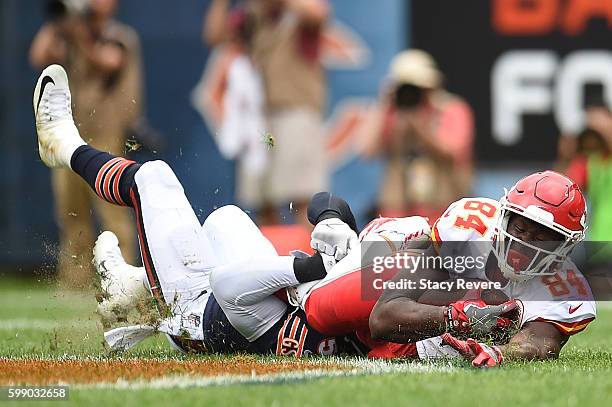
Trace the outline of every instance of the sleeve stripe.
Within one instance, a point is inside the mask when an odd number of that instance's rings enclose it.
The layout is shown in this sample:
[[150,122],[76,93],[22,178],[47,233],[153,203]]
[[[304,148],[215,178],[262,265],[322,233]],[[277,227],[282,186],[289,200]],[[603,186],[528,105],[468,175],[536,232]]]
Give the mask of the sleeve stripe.
[[390,249],[392,254],[394,254],[397,252],[397,248],[396,248],[394,243],[386,236],[382,235],[379,236],[384,239],[388,245]]
[[549,320],[541,318],[536,319],[536,321],[552,323],[561,333],[568,335],[572,335],[580,332],[586,328],[589,323],[593,321],[596,317],[592,317],[576,322],[572,323],[568,323],[556,321]]
[[377,228],[390,221],[394,220],[394,218],[379,217],[369,222],[364,228],[359,235],[359,239],[362,240],[369,233],[373,230]]
[[437,219],[434,223],[432,229],[432,240],[433,240],[439,243],[441,241],[438,230],[437,226],[440,219]]
[[441,244],[442,240],[440,237],[439,232],[437,226],[440,219],[439,217],[434,223],[432,227],[431,234],[431,240],[433,244],[434,248],[439,255],[440,252],[440,242]]

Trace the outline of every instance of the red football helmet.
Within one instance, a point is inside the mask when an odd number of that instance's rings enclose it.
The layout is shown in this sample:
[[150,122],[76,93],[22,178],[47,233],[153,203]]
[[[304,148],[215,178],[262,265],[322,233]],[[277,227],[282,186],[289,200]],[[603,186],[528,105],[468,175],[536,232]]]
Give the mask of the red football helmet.
[[[505,277],[515,281],[523,281],[535,276],[550,275],[556,272],[552,264],[560,264],[564,261],[576,244],[584,239],[586,228],[586,200],[577,185],[565,176],[553,171],[545,171],[532,174],[518,181],[500,200],[500,214],[498,220],[494,250],[499,266]],[[560,234],[564,240],[553,250],[547,250],[519,239],[508,232],[508,224],[511,214],[517,214],[536,222]],[[515,249],[521,245],[534,255],[527,258]]]

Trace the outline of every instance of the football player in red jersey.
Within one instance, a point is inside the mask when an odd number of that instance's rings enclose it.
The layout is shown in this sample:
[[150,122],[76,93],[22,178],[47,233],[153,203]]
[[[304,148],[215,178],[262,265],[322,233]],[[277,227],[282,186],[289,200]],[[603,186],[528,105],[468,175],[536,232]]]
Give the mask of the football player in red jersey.
[[[405,345],[391,344],[386,341],[376,340],[370,335],[369,320],[370,314],[383,290],[367,288],[372,271],[371,259],[361,257],[366,245],[379,245],[385,254],[404,253],[431,256],[436,255],[430,240],[431,229],[426,219],[418,216],[403,218],[378,218],[367,224],[358,239],[348,215],[348,205],[335,196],[328,206],[315,205],[316,201],[331,195],[322,193],[314,197],[310,210],[317,208],[309,213],[309,218],[315,226],[312,235],[312,247],[328,255],[333,255],[340,260],[322,281],[301,285],[289,292],[290,298],[304,309],[310,324],[329,335],[345,335],[354,332],[358,339],[370,349],[369,355],[373,357],[419,357],[417,349],[424,346],[435,354],[440,354],[438,343],[429,339],[445,331],[447,327],[455,326],[458,330],[478,336],[488,335],[493,332],[502,333],[517,316],[516,304],[512,302],[501,303],[508,300],[507,296],[493,302],[486,299],[491,305],[482,301],[480,293],[474,291],[458,290],[440,295],[439,291],[418,287],[409,291],[417,308],[422,311],[414,317],[423,323],[412,328],[419,333],[412,343]],[[433,282],[443,282],[450,278],[447,270],[419,270],[418,277]],[[441,327],[437,326],[428,313],[431,308],[441,309],[448,306]],[[392,269],[379,276],[384,280],[390,279],[398,269]],[[322,220],[317,217],[318,212],[326,213],[329,218]],[[361,251],[355,241],[362,242]],[[434,307],[425,304],[439,305]]]
[[[575,245],[583,239],[586,226],[586,201],[576,185],[566,176],[550,171],[529,175],[521,180],[499,201],[483,198],[466,198],[452,204],[428,233],[415,218],[374,220],[361,234],[361,240],[374,235],[389,243],[392,251],[401,251],[417,237],[421,228],[433,244],[425,251],[425,255],[436,256],[452,250],[454,257],[463,254],[456,249],[470,247],[452,242],[473,242],[487,259],[483,267],[473,269],[460,277],[499,283],[500,289],[487,302],[499,302],[509,298],[517,299],[521,310],[518,323],[520,330],[508,343],[499,347],[492,347],[474,340],[460,341],[455,335],[471,336],[505,326],[509,320],[499,317],[513,309],[512,303],[506,303],[503,308],[493,308],[482,301],[457,301],[466,292],[459,290],[454,293],[458,298],[446,297],[446,303],[456,300],[451,305],[441,305],[428,296],[425,289],[388,290],[379,298],[363,298],[363,270],[351,254],[339,263],[322,282],[306,289],[299,299],[311,324],[322,332],[337,333],[355,329],[362,340],[372,347],[370,355],[383,357],[414,356],[428,357],[428,348],[435,348],[431,355],[444,354],[444,346],[448,345],[481,367],[500,364],[503,357],[542,359],[556,357],[569,336],[583,330],[595,317],[595,307],[589,285],[568,256]],[[436,283],[457,276],[454,270],[447,270],[442,267],[422,268],[415,270],[402,270],[390,282],[418,281],[424,279]],[[348,233],[335,235],[317,225],[313,233],[313,245],[329,254],[342,253],[347,241],[354,238]],[[428,346],[422,349],[417,346],[426,337]]]
[[[442,341],[455,349],[478,366],[494,366],[502,362],[503,358],[541,359],[556,358],[571,335],[581,331],[595,318],[595,305],[588,283],[568,257],[575,245],[584,239],[586,226],[586,202],[576,184],[563,175],[550,171],[546,171],[527,176],[518,182],[499,202],[481,199],[463,199],[453,204],[433,226],[432,240],[438,249],[443,251],[444,241],[488,241],[492,242],[488,263],[484,268],[471,272],[473,277],[499,282],[503,286],[502,291],[519,300],[522,308],[519,332],[514,335],[506,345],[489,346],[470,339],[462,342],[448,333],[441,336]],[[418,328],[420,321],[413,319],[413,303],[398,291],[383,293],[369,318],[373,337],[400,342],[414,340],[416,335],[406,333],[414,323]],[[430,309],[432,321],[444,321],[443,310]],[[400,332],[397,326],[408,327]],[[403,275],[399,274],[394,278],[401,279]]]

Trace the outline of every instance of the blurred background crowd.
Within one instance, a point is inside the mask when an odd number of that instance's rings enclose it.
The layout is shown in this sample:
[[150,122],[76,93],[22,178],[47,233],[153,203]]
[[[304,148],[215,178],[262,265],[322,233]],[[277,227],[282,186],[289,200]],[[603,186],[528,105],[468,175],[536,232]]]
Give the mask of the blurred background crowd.
[[538,169],[554,168],[570,175],[588,194],[591,213],[590,239],[603,241],[612,238],[612,200],[612,165],[607,161],[612,147],[612,52],[609,41],[612,24],[612,1],[557,0],[495,0],[475,2],[388,0],[188,0],[173,2],[158,0],[4,0],[0,3],[2,63],[0,77],[3,98],[0,113],[0,270],[32,270],[48,264],[70,285],[79,286],[89,280],[91,246],[99,230],[112,229],[119,237],[126,260],[136,261],[135,235],[129,212],[97,201],[84,183],[62,170],[49,171],[39,162],[30,99],[37,74],[49,63],[62,63],[69,73],[76,122],[84,138],[97,148],[141,160],[161,158],[172,164],[201,220],[221,204],[238,203],[273,238],[288,246],[301,244],[309,235],[305,211],[310,195],[327,189],[348,200],[361,227],[374,216],[439,216],[450,202],[469,195],[497,198],[519,177]]

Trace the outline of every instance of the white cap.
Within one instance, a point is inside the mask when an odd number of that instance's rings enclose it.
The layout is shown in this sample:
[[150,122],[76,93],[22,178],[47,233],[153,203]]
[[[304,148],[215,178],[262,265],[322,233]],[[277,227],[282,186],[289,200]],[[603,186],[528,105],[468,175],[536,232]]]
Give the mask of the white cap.
[[431,56],[424,51],[416,49],[410,49],[399,53],[391,60],[389,76],[392,81],[399,84],[409,84],[424,88],[435,88],[441,85],[443,76],[437,67],[435,62]]

